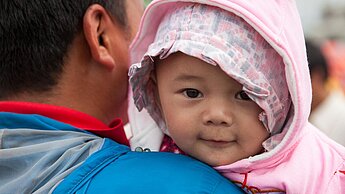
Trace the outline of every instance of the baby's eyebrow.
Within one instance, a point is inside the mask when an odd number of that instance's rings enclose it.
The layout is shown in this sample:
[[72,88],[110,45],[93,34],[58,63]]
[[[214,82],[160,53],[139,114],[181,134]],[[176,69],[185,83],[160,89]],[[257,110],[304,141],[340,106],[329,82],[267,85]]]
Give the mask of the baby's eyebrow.
[[185,73],[181,74],[174,78],[174,81],[202,81],[205,79],[201,76],[189,74],[186,74]]

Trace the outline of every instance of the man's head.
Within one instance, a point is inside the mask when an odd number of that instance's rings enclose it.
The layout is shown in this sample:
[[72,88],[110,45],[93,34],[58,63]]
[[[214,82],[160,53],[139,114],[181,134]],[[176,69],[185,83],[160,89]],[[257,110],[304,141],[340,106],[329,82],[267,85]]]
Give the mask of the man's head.
[[306,40],[306,47],[311,78],[312,84],[313,97],[312,102],[312,110],[313,110],[327,97],[328,93],[327,89],[326,88],[326,83],[328,79],[328,65],[324,55],[320,47],[318,46],[310,40]]
[[6,98],[21,92],[36,92],[47,91],[56,84],[60,75],[63,70],[63,64],[66,59],[66,54],[74,38],[82,31],[83,25],[83,16],[89,6],[94,3],[97,3],[104,6],[118,21],[124,28],[127,24],[125,10],[124,0],[116,1],[107,1],[99,0],[81,1],[75,0],[67,1],[63,0],[55,1],[25,1],[15,0],[13,1],[2,1],[0,7],[2,8],[1,12],[0,29],[1,38],[0,53],[1,73],[0,77],[1,81],[0,94],[1,98]]
[[[69,106],[96,116],[106,110],[100,110],[99,113],[81,108],[87,103],[92,107],[96,101],[101,101],[105,96],[110,97],[109,101],[116,101],[108,108],[113,108],[122,101],[123,102],[127,93],[128,46],[136,31],[139,19],[144,5],[138,0],[133,1],[125,0],[53,0],[49,1],[37,0],[33,1],[8,0],[0,2],[0,100],[21,100],[38,101],[61,105],[69,104]],[[116,86],[120,88],[113,88],[112,93],[105,90]],[[75,101],[83,101],[84,105],[75,103]],[[100,86],[101,82],[110,87]],[[37,98],[45,94],[41,100]],[[89,101],[82,99],[90,97]],[[103,98],[93,97],[97,95]],[[117,84],[108,82],[119,82]],[[91,92],[96,93],[91,96]],[[79,83],[79,87],[75,84]]]

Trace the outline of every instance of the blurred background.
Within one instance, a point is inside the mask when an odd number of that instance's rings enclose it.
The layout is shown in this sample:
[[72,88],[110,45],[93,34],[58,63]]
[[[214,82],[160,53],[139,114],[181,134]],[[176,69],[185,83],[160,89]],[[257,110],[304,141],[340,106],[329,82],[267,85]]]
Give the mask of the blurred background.
[[327,135],[339,143],[345,146],[345,97],[344,93],[345,89],[345,0],[296,0],[299,11],[306,40],[307,52],[308,59],[313,91],[312,96],[312,107],[309,121],[316,126]]
[[345,36],[345,0],[296,0],[297,4],[300,14],[302,23],[306,36],[311,37],[322,39],[329,38],[341,39],[344,40]]
[[331,77],[330,80],[333,84],[339,84],[345,91],[345,0],[296,0],[297,4],[300,14],[303,28],[305,33],[305,37],[316,44],[320,46],[325,55],[329,65],[329,73]]

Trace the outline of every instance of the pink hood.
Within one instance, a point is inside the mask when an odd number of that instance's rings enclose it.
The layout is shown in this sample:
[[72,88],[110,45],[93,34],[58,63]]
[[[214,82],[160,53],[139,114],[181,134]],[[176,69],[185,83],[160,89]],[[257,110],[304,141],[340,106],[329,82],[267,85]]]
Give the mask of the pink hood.
[[224,166],[215,168],[233,181],[238,183],[249,191],[268,191],[272,189],[276,191],[284,191],[288,193],[345,193],[345,188],[340,183],[345,184],[345,179],[343,174],[345,149],[327,138],[316,129],[308,123],[311,101],[311,84],[306,55],[303,33],[298,12],[294,0],[258,0],[254,1],[240,0],[157,0],[150,4],[146,10],[138,33],[131,47],[131,60],[133,64],[140,63],[150,44],[154,41],[159,23],[163,17],[178,2],[195,2],[215,6],[233,13],[245,20],[276,50],[283,59],[285,66],[285,73],[294,111],[291,119],[288,125],[280,135],[280,142],[270,151]]

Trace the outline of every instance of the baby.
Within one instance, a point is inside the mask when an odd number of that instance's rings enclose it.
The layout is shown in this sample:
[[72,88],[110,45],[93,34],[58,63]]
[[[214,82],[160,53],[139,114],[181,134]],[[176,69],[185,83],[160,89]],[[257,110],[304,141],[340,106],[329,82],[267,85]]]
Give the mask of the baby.
[[[143,19],[141,29],[132,47],[133,62],[138,62],[131,67],[130,80],[133,90],[134,101],[139,110],[145,108],[161,130],[165,135],[161,142],[160,151],[180,152],[195,158],[210,165],[248,192],[271,193],[340,193],[345,191],[345,182],[344,165],[345,149],[323,135],[307,122],[310,106],[310,82],[305,54],[303,37],[297,12],[293,2],[265,1],[203,1],[199,3],[182,3],[178,1],[154,1],[147,9]],[[270,17],[276,17],[275,22],[270,22]],[[264,7],[268,5],[273,6],[270,10]],[[280,11],[272,10],[276,6]],[[292,25],[287,28],[283,25]],[[155,139],[152,133],[150,138]]]

